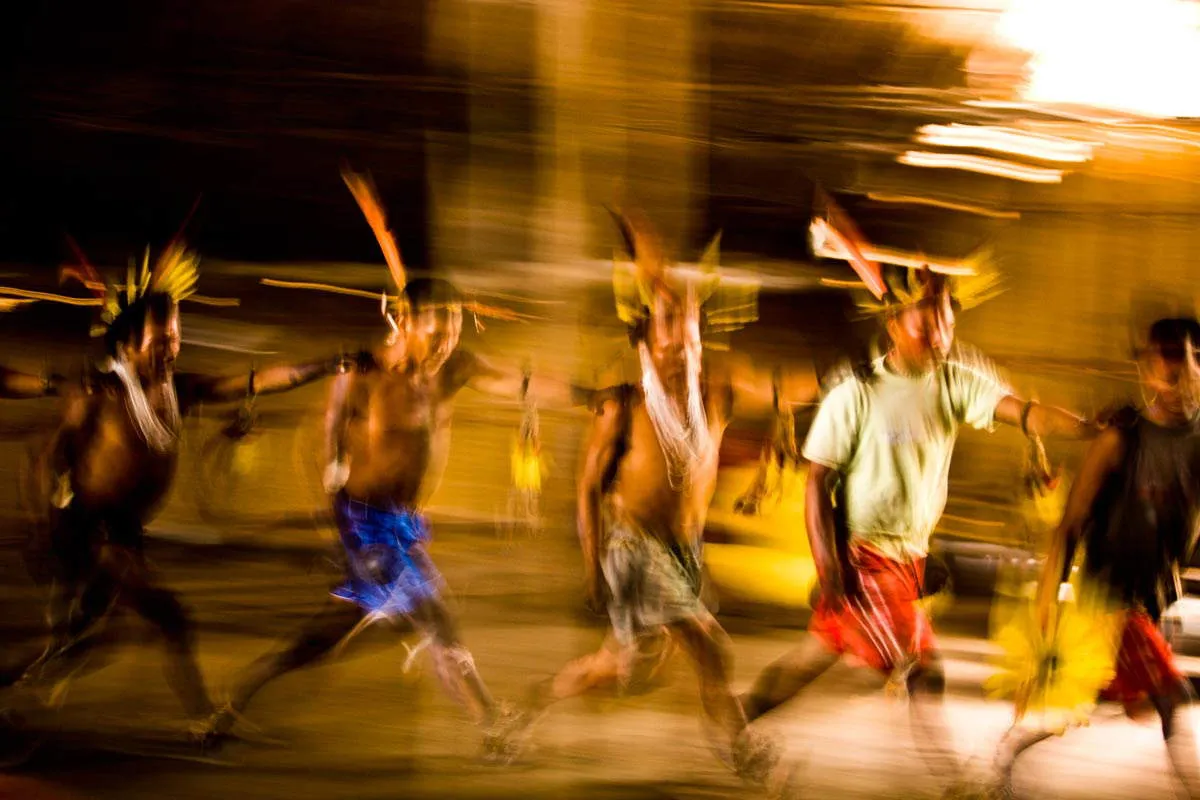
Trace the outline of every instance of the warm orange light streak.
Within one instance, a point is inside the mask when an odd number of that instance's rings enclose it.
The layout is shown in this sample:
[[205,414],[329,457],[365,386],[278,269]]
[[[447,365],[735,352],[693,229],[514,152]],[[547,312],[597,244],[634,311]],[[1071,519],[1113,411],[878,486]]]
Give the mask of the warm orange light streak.
[[973,148],[1048,161],[1068,163],[1083,163],[1092,159],[1093,149],[1091,145],[1066,139],[1030,133],[1009,128],[952,124],[948,125],[926,125],[918,130],[917,142],[931,146]]
[[956,169],[984,174],[1031,183],[1048,184],[1060,184],[1065,173],[1061,170],[1027,166],[988,157],[915,151],[908,151],[897,158],[898,163],[918,167]]
[[871,192],[867,195],[870,200],[881,203],[901,205],[917,205],[934,207],[998,219],[1020,219],[1020,213],[1015,211],[1008,211],[991,209],[939,199],[904,195],[895,195]]

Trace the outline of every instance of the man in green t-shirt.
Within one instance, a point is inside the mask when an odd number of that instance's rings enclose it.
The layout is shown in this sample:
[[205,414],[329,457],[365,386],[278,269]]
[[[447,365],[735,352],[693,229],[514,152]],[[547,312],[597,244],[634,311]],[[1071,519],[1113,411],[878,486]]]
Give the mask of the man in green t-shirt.
[[922,596],[929,539],[945,507],[950,460],[960,424],[990,430],[996,421],[1020,427],[1034,442],[1039,434],[1090,438],[1095,426],[1067,412],[1024,401],[1013,393],[986,358],[954,345],[956,299],[946,278],[927,269],[902,273],[878,306],[890,342],[885,354],[859,367],[825,395],[802,452],[809,465],[806,520],[821,589],[806,641],[766,669],[742,701],[749,721],[756,719],[787,701],[847,653],[889,676],[890,684],[907,691],[919,746],[935,776],[952,787],[959,783],[962,772],[940,709],[945,679],[929,620],[916,602]]

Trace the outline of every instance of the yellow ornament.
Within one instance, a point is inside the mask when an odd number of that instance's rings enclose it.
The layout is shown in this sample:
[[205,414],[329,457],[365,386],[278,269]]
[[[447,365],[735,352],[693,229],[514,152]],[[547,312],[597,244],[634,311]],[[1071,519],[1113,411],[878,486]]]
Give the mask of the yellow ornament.
[[998,672],[985,681],[984,687],[992,698],[1013,699],[1018,724],[1061,734],[1070,727],[1086,724],[1100,692],[1114,678],[1116,657],[1124,622],[1122,614],[1110,608],[1101,594],[1077,587],[1078,602],[1059,602],[1044,627],[1039,619],[1035,605],[1026,595],[999,601],[993,613],[993,640],[999,647]]
[[542,479],[546,472],[545,461],[540,452],[540,445],[523,437],[517,437],[513,446],[511,463],[513,484],[518,490],[538,494],[541,490]]

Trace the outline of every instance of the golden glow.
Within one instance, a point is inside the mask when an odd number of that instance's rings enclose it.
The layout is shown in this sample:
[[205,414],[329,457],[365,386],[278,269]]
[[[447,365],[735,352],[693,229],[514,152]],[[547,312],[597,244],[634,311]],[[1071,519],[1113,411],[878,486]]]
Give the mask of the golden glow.
[[1010,128],[952,124],[948,125],[927,125],[919,129],[917,141],[925,145],[945,147],[973,148],[1048,161],[1071,163],[1084,163],[1092,158],[1092,145],[1056,137],[1034,134]]
[[1200,73],[1200,4],[1186,0],[1012,0],[995,29],[1001,40],[1031,55],[1028,81],[1021,94],[1027,101],[1076,104],[1155,117],[1200,116],[1200,87],[1194,80]]
[[1029,166],[987,157],[977,156],[916,151],[908,151],[897,158],[898,163],[919,167],[956,169],[1001,177],[1030,183],[1051,184],[1061,183],[1064,173],[1060,170]]

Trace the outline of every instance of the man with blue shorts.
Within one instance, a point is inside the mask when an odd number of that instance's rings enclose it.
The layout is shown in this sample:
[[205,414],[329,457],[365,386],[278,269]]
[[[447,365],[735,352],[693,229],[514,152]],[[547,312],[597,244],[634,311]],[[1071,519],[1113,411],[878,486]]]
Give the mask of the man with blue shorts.
[[346,558],[347,575],[324,608],[287,647],[254,661],[237,684],[228,703],[213,717],[212,731],[216,736],[227,732],[255,694],[271,680],[312,663],[334,650],[360,627],[376,619],[405,619],[425,635],[442,687],[468,710],[478,726],[491,731],[501,715],[458,631],[443,598],[444,582],[425,549],[431,530],[419,507],[447,453],[454,402],[460,390],[468,386],[489,394],[514,398],[526,393],[559,405],[584,404],[587,393],[560,383],[494,367],[472,353],[457,349],[462,325],[462,298],[450,283],[435,279],[408,281],[399,300],[387,310],[393,333],[376,351],[362,354],[334,381],[326,417],[330,461],[325,477]]

